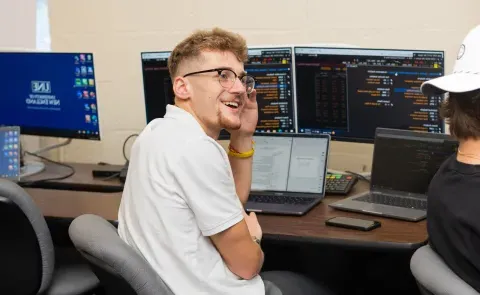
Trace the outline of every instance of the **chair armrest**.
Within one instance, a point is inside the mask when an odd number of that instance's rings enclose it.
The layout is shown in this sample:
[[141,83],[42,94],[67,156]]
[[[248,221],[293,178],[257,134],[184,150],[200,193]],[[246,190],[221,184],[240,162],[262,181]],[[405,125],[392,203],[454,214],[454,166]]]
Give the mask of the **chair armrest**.
[[413,275],[419,284],[421,285],[429,291],[436,295],[451,295],[455,294],[470,295],[479,295],[479,293],[452,271],[438,255],[428,244],[418,249],[413,255],[410,262],[410,267]]

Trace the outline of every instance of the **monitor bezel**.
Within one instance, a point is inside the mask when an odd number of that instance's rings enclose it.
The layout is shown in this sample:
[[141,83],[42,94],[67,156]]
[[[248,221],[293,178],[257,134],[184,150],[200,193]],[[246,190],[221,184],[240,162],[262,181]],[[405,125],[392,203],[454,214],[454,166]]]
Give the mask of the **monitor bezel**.
[[[342,50],[375,51],[397,51],[410,52],[441,53],[443,57],[442,77],[445,75],[445,65],[446,59],[445,54],[445,50],[423,49],[405,49],[387,48],[353,47],[341,47],[335,46],[331,47],[327,46],[316,46],[303,45],[299,46],[293,46],[293,55],[295,59],[295,65],[294,63],[295,73],[295,81],[297,80],[296,73],[296,63],[297,49],[319,49]],[[358,137],[340,136],[329,134],[331,135],[331,141],[351,143],[361,143],[374,144],[375,138],[375,134],[371,137]],[[445,120],[441,120],[441,126],[442,130],[441,133],[432,133],[435,134],[446,134],[446,124]],[[311,134],[309,133],[300,133],[300,129],[297,124],[297,131],[301,134]],[[297,98],[295,95],[295,100],[297,103]],[[382,128],[381,126],[377,126],[377,128]],[[328,134],[330,133],[320,133],[323,134]],[[407,129],[401,129],[404,130],[409,130]]]

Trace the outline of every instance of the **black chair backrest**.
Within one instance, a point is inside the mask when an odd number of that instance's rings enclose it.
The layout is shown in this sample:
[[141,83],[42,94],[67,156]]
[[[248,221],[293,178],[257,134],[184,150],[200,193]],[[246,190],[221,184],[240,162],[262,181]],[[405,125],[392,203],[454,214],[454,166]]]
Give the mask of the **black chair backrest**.
[[76,218],[71,224],[69,230],[70,238],[77,249],[87,260],[100,281],[107,294],[144,295],[174,295],[171,291],[145,259],[136,252],[126,243],[120,238],[115,227],[110,223],[104,219],[98,216],[90,214],[86,214]]
[[27,295],[41,293],[47,289],[52,279],[54,267],[54,249],[52,239],[46,222],[42,213],[25,190],[12,181],[0,179],[0,294],[23,294]]

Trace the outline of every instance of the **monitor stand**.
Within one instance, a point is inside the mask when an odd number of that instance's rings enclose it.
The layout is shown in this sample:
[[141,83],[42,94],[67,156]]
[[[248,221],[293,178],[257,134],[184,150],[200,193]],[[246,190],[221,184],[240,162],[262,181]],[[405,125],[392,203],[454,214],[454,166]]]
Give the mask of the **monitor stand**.
[[45,165],[43,162],[35,161],[30,161],[28,162],[24,162],[20,172],[21,173],[20,178],[25,178],[43,172],[45,169]]
[[27,152],[21,151],[21,158],[20,162],[22,163],[20,174],[21,172],[20,178],[23,179],[30,176],[38,174],[42,172],[46,169],[45,163],[40,161],[25,161],[23,158],[25,154],[34,156],[36,155],[40,156],[40,154],[58,148],[65,146],[71,143],[72,139],[67,139],[66,141],[40,149],[34,152]]

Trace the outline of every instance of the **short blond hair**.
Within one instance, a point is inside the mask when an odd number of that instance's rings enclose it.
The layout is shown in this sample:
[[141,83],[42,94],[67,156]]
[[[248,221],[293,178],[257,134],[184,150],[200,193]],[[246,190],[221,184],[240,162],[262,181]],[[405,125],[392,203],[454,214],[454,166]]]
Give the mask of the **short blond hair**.
[[168,60],[168,68],[172,81],[177,74],[180,64],[187,60],[199,57],[202,51],[209,51],[232,52],[241,63],[246,62],[248,55],[248,50],[246,40],[241,35],[224,30],[220,28],[214,28],[211,30],[200,30],[196,31],[177,45],[172,52]]

